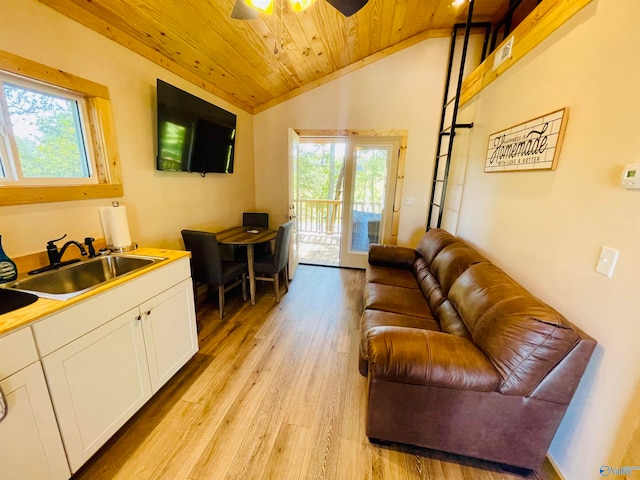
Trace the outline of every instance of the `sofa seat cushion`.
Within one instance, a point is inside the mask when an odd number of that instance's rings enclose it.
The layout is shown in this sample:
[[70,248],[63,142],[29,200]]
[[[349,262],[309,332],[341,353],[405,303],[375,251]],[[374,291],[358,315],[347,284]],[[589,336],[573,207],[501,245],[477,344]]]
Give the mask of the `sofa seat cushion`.
[[376,327],[391,326],[428,330],[439,331],[440,329],[438,322],[432,318],[428,318],[404,315],[385,311],[366,309],[361,316],[361,356],[366,359],[366,332]]
[[411,270],[402,269],[384,266],[374,265],[369,265],[366,270],[366,279],[367,283],[376,283],[397,286],[407,288],[419,288],[415,277]]
[[374,283],[368,283],[364,289],[364,309],[372,309],[425,318],[434,318],[430,308],[420,289],[413,289]]
[[454,389],[481,391],[495,391],[502,381],[502,377],[480,350],[475,347],[473,343],[463,338],[441,332],[413,328],[388,326],[371,328],[365,335],[365,349],[369,363],[370,375],[372,379],[409,384]]

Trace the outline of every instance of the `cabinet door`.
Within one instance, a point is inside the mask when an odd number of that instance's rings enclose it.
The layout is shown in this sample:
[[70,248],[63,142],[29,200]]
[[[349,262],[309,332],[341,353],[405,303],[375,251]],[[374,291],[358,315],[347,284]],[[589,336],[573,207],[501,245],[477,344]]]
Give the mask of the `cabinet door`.
[[42,361],[72,472],[74,472],[114,434],[151,396],[150,382],[146,360],[141,318],[137,307],[114,319],[45,357]]
[[35,362],[4,380],[0,384],[7,406],[7,415],[0,423],[0,478],[15,480],[67,480],[70,474],[40,362]]
[[198,350],[198,343],[192,285],[191,279],[187,279],[144,303],[140,307],[143,318],[144,336],[152,388],[154,393],[175,374]]

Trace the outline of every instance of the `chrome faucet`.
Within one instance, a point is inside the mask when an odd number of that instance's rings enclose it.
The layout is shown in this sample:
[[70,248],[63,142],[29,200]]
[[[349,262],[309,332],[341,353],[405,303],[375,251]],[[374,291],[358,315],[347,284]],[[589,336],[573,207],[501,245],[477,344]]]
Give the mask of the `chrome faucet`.
[[82,244],[78,242],[73,240],[67,241],[59,251],[55,243],[65,238],[66,234],[59,238],[60,239],[52,240],[47,242],[47,252],[50,264],[51,265],[59,265],[62,263],[61,260],[67,248],[71,245],[75,245],[79,249],[82,256],[86,256],[87,252]]

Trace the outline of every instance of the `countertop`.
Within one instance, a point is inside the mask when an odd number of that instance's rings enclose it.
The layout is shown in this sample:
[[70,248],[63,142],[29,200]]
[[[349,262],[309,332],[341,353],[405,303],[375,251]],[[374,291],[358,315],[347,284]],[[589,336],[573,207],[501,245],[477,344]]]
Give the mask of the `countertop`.
[[166,260],[156,263],[124,276],[106,284],[67,300],[56,300],[44,298],[39,298],[35,303],[0,316],[0,336],[31,323],[84,300],[108,290],[170,263],[186,257],[190,257],[190,252],[184,251],[141,247],[125,254],[130,255],[140,255],[166,258]]

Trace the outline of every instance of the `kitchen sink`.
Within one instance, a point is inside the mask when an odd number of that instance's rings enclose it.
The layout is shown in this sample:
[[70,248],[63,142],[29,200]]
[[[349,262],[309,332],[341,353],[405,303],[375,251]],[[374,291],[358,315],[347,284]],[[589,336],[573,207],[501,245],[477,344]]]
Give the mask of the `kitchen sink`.
[[130,255],[113,254],[106,256],[101,256],[79,263],[72,264],[53,271],[43,273],[7,284],[4,287],[35,294],[41,297],[63,300],[79,295],[150,265],[167,259],[160,257],[134,256]]

